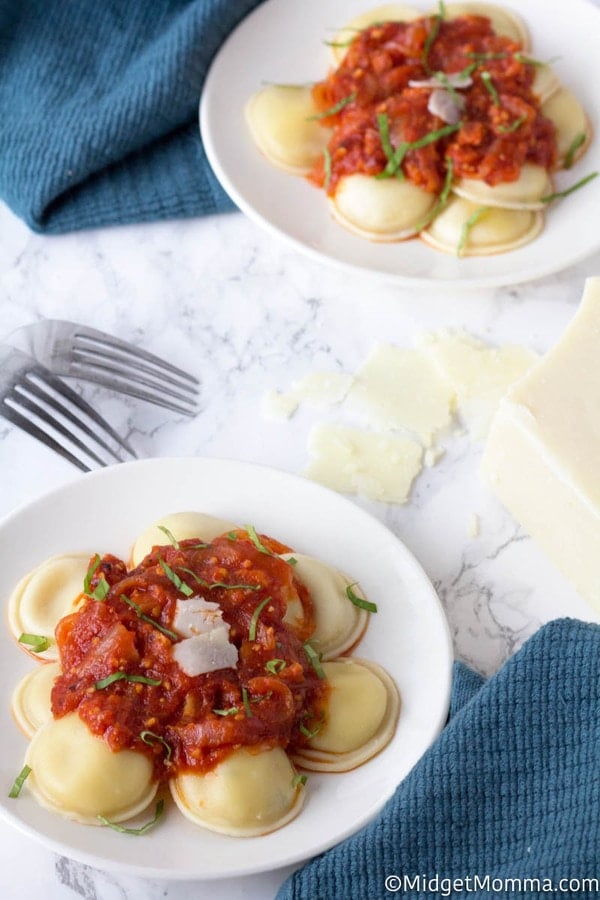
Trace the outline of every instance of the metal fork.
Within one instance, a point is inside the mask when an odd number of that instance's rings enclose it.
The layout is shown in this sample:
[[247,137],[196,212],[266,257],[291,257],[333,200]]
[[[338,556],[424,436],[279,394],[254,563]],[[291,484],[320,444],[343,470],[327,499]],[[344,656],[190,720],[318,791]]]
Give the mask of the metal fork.
[[0,415],[49,447],[83,471],[136,457],[135,452],[91,406],[56,376],[30,356],[14,347],[0,345]]
[[54,374],[91,381],[117,391],[188,416],[195,416],[198,412],[200,382],[193,376],[152,354],[129,343],[96,329],[67,321],[50,319],[21,327],[6,338],[7,342],[30,354]]

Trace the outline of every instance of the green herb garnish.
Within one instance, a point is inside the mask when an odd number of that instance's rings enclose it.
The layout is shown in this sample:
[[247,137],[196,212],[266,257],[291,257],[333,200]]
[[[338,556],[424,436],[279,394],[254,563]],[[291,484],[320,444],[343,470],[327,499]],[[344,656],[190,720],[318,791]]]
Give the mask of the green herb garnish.
[[258,620],[262,611],[269,601],[271,601],[271,597],[268,596],[258,605],[254,611],[250,622],[248,636],[249,641],[256,641],[256,636]]
[[91,586],[91,582],[92,578],[99,566],[101,562],[101,558],[99,554],[95,554],[89,566],[85,576],[83,585],[85,594],[90,595]]
[[113,822],[101,815],[96,816],[102,824],[120,833],[139,836],[143,835],[155,826],[162,815],[164,807],[164,802],[162,799],[157,802],[153,819],[148,822],[144,825],[138,828],[129,828]]
[[258,551],[267,555],[271,556],[275,556],[277,555],[267,549],[261,541],[253,525],[246,525],[245,528],[247,532],[250,539]]
[[393,159],[383,171],[374,177],[378,178],[388,177],[395,173],[397,167],[401,165],[407,152],[425,147],[441,138],[454,133],[462,127],[462,122],[454,124],[449,124],[426,134],[417,140],[410,142],[402,142],[394,152]]
[[308,776],[305,774],[295,774],[292,779],[292,787],[295,788],[300,786],[304,786],[307,782]]
[[421,62],[426,72],[431,73],[428,59],[432,46],[438,35],[445,14],[445,10],[441,2],[439,5],[439,12],[433,18],[433,23],[427,35],[423,50]]
[[180,549],[180,545],[179,543],[172,533],[166,526],[162,525],[158,525],[157,528],[164,533],[171,545],[176,549]]
[[557,56],[546,62],[529,57],[520,52],[516,52],[512,55],[514,59],[523,64],[530,65],[539,68],[545,67],[561,59],[561,57]]
[[460,258],[464,253],[469,236],[472,229],[484,214],[489,211],[489,207],[480,207],[474,211],[470,217],[466,220],[462,227],[460,238],[457,248],[457,254]]
[[597,177],[599,173],[596,171],[586,176],[564,191],[557,192],[541,198],[541,202],[548,203],[567,196],[585,185]]
[[274,675],[278,674],[286,668],[287,664],[285,660],[280,658],[273,658],[265,663],[265,669],[269,672]]
[[585,143],[586,135],[584,132],[580,132],[572,141],[564,157],[563,168],[568,169],[572,167],[577,150]]
[[235,706],[225,709],[213,709],[212,712],[217,715],[225,717],[226,716],[235,715],[240,712],[240,708]]
[[432,209],[415,227],[415,231],[419,232],[423,229],[444,209],[448,202],[451,191],[453,179],[453,162],[451,158],[446,158],[446,172],[444,184],[441,192],[436,203]]
[[19,636],[18,641],[23,644],[29,646],[34,653],[40,653],[48,649],[50,645],[50,640],[45,636],[27,633],[23,633]]
[[141,740],[148,745],[152,747],[154,744],[158,743],[162,744],[165,750],[165,759],[168,763],[172,754],[172,747],[163,737],[149,730],[144,730],[139,735]]
[[[375,176],[378,179],[394,175],[401,179],[405,178],[400,166],[404,154],[397,158],[400,148],[394,149],[389,136],[389,118],[386,113],[381,113],[377,115],[378,128],[383,151],[388,161],[384,170]],[[404,146],[401,143],[400,147]]]
[[247,717],[250,718],[253,716],[250,705],[247,689],[244,687],[242,687],[242,699],[245,712]]
[[101,563],[101,558],[99,554],[95,554],[91,563],[86,573],[84,580],[84,593],[91,598],[100,601],[104,600],[110,589],[110,587],[104,575],[101,575],[96,586],[92,592],[91,587],[91,582],[94,575]]
[[358,95],[356,91],[343,98],[327,110],[307,117],[306,121],[320,120],[334,115],[341,111],[346,106],[354,101]]
[[188,586],[164,561],[160,556],[159,561],[160,565],[168,579],[172,582],[177,589],[187,597],[191,597],[194,593],[193,589]]
[[[301,723],[299,725],[299,729],[303,735],[310,739],[317,735],[321,729],[325,721],[325,713],[321,712],[320,716],[315,725],[312,729],[305,726]],[[317,718],[307,713],[307,718]]]
[[130,682],[140,683],[154,686],[158,686],[162,683],[161,679],[153,679],[142,675],[130,674],[119,671],[118,672],[114,672],[108,676],[96,682],[94,686],[96,690],[101,690],[118,681],[123,680]]
[[499,106],[500,104],[500,98],[492,79],[490,72],[486,70],[482,70],[480,74],[484,86],[492,98],[494,105]]
[[321,664],[321,654],[317,653],[308,640],[303,645],[304,650],[308,659],[317,675],[321,679],[325,679],[326,676]]
[[288,564],[291,566],[296,566],[298,561],[297,560],[295,557],[289,557],[287,560]]
[[348,598],[354,605],[371,613],[375,613],[378,611],[376,604],[363,598],[358,596],[352,589],[359,583],[355,582],[346,587],[346,595]]
[[227,538],[231,541],[236,541],[238,537],[238,536],[237,532],[233,531],[231,531],[226,534]]
[[513,133],[527,120],[527,116],[523,115],[512,122],[513,123],[507,124],[499,125],[497,130],[501,133]]
[[25,781],[31,772],[32,771],[31,766],[25,765],[15,780],[8,794],[8,797],[13,799],[19,796]]
[[179,637],[175,632],[170,630],[154,619],[148,616],[144,613],[139,605],[125,595],[121,593],[121,599],[136,612],[137,616],[142,620],[153,626],[167,637],[174,642],[178,641]]
[[200,585],[210,590],[218,588],[231,589],[244,589],[254,591],[260,590],[260,585],[242,583],[236,584],[232,584],[221,582],[209,582],[199,576],[191,569],[184,567],[179,567],[179,569],[194,578],[195,581]]

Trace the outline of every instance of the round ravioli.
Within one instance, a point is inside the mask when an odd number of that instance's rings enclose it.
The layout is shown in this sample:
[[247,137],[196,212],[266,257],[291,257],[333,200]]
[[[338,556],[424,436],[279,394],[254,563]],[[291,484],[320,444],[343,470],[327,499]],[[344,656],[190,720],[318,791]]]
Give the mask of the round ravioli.
[[370,661],[346,658],[323,663],[323,668],[330,685],[327,714],[323,723],[306,747],[296,753],[293,759],[303,768],[316,771],[339,772],[347,771],[363,764],[387,745],[393,736],[397,723],[400,706],[400,698],[394,682],[384,669]]
[[303,785],[297,780],[294,768],[286,754],[280,747],[266,749],[244,748],[235,750],[213,769],[204,774],[182,773],[170,780],[171,792],[175,802],[185,817],[209,830],[233,836],[254,836],[269,833],[284,825],[296,816],[302,807],[305,793]]
[[542,230],[544,222],[543,214],[539,211],[495,208],[482,206],[458,197],[453,197],[445,208],[421,234],[424,241],[436,249],[453,254],[467,256],[490,255],[515,249],[534,239]]
[[357,235],[376,241],[386,241],[401,240],[412,236],[417,233],[419,224],[424,220],[435,204],[436,197],[411,183],[408,179],[400,180],[393,178],[379,179],[361,174],[352,174],[341,179],[331,203],[333,217],[342,225]]
[[522,19],[515,13],[504,8],[488,3],[472,2],[474,3],[455,3],[447,4],[445,15],[447,19],[452,19],[467,15],[483,16],[489,19],[495,34],[507,37],[516,42],[520,43],[525,50],[530,49],[530,39],[527,27]]
[[143,811],[153,799],[157,790],[157,784],[153,779],[152,764],[145,755],[128,750],[113,752],[102,739],[93,735],[75,712],[62,718],[51,720],[35,734],[29,746],[25,761],[32,768],[26,784],[40,804],[51,811],[84,824],[100,825],[99,816],[118,822],[128,819]]
[[533,92],[537,95],[542,104],[560,88],[560,80],[549,64],[536,66],[534,79],[532,87]]
[[27,737],[31,738],[39,728],[52,718],[51,703],[51,692],[56,678],[60,673],[60,667],[58,663],[46,663],[29,672],[18,684],[12,696],[11,707],[15,720]]
[[542,113],[554,123],[556,130],[556,139],[559,156],[563,162],[565,157],[569,154],[571,164],[579,158],[586,150],[591,138],[591,128],[584,109],[572,92],[562,86],[544,102],[541,109]]
[[175,540],[180,541],[196,538],[208,542],[212,541],[215,537],[238,528],[236,524],[211,515],[195,512],[179,512],[164,516],[142,533],[136,541],[132,549],[131,558],[134,567],[138,566],[142,561],[152,550],[153,546],[161,546],[170,543],[168,535],[161,527],[171,534]]
[[500,183],[492,186],[480,179],[473,179],[463,178],[456,182],[453,189],[457,195],[480,205],[499,207],[510,209],[543,209],[545,204],[540,199],[552,192],[552,182],[548,173],[544,167],[526,162],[522,167],[519,177],[513,181]]
[[[76,609],[82,596],[84,580],[89,566],[89,555],[63,555],[50,558],[24,577],[18,584],[10,596],[8,602],[8,615],[10,631],[17,640],[23,635],[30,635],[44,637],[50,640],[50,646],[42,652],[33,654],[39,659],[54,660],[58,658],[56,646],[53,641],[54,630],[59,620]],[[19,643],[26,651],[30,645],[25,643]]]
[[[315,623],[315,630],[310,638],[311,645],[322,654],[322,659],[331,659],[347,651],[361,639],[368,624],[369,612],[355,605],[349,598],[347,590],[351,585],[353,594],[361,599],[365,599],[360,590],[350,579],[334,568],[312,557],[300,554],[284,554],[281,558],[288,559],[293,558],[297,561],[294,566],[294,577],[308,589],[312,600]],[[288,608],[284,621],[290,625],[301,627],[303,616],[302,606],[298,604]]]
[[297,85],[270,85],[256,93],[249,99],[245,109],[246,121],[256,145],[266,158],[275,165],[293,174],[303,175],[308,173],[322,155],[330,135],[328,130],[320,124],[309,86]]
[[369,10],[355,17],[335,35],[331,45],[336,62],[340,63],[346,54],[349,45],[358,33],[375,24],[386,22],[410,22],[420,17],[424,14],[416,8],[402,4],[385,4]]

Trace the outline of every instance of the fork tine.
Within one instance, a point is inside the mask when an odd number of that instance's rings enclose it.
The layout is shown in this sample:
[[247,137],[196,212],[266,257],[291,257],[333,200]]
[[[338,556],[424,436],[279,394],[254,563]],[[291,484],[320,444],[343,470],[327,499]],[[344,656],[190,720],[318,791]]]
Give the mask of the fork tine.
[[77,334],[73,346],[73,354],[74,358],[98,360],[100,364],[114,363],[113,369],[130,370],[134,373],[138,372],[153,377],[161,385],[167,383],[180,391],[194,395],[198,394],[200,385],[199,381],[186,373],[176,375],[165,367],[170,364],[152,365],[131,354],[125,354],[120,348],[116,349],[86,345],[80,346],[81,340]]
[[[31,383],[31,376],[35,375],[41,382],[50,387],[57,393],[70,402],[99,426],[102,431],[109,435],[117,445],[135,458],[135,452],[128,442],[117,433],[96,411],[63,381],[41,366],[32,366],[27,375],[28,387]],[[81,426],[81,422],[67,409],[60,408],[61,413],[75,423]],[[90,429],[89,433],[98,441],[98,436]]]
[[71,453],[61,444],[32,422],[17,411],[2,401],[2,416],[27,433],[40,441],[84,472],[91,472],[91,467],[86,465],[83,461]]
[[70,371],[73,376],[80,377],[85,377],[86,372],[94,373],[94,381],[98,372],[113,376],[126,384],[130,382],[135,386],[153,389],[152,396],[160,397],[164,395],[182,403],[190,409],[194,408],[198,401],[197,390],[192,393],[192,389],[186,385],[183,389],[175,389],[166,385],[162,380],[162,376],[157,377],[155,373],[150,373],[151,377],[139,373],[140,369],[129,369],[128,364],[123,366],[119,357],[110,358],[74,349]]
[[167,372],[179,377],[184,383],[196,386],[193,390],[199,388],[200,382],[196,377],[153,354],[143,349],[108,334],[87,327],[83,330],[74,332],[74,347],[77,340],[94,345],[99,345],[110,350],[119,350],[124,356],[133,361],[143,360],[157,368],[162,373]]

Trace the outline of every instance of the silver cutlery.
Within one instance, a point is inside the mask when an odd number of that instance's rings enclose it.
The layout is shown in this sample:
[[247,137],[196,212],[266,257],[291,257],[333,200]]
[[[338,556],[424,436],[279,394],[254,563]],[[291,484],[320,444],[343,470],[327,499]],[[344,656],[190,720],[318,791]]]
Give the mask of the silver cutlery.
[[200,382],[197,378],[148,352],[100,330],[63,320],[49,319],[21,327],[8,336],[5,341],[29,354],[54,374],[86,380],[185,415],[194,417],[198,412]]
[[39,440],[83,471],[135,458],[137,454],[96,411],[67,385],[36,360],[16,347],[0,346],[0,414],[13,424]]

